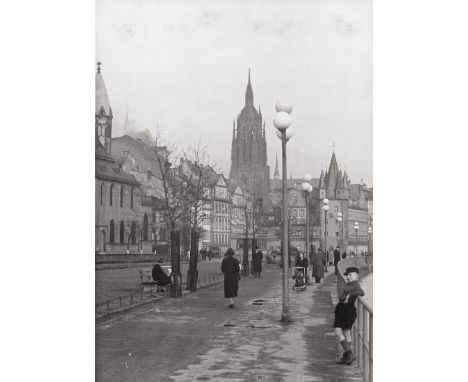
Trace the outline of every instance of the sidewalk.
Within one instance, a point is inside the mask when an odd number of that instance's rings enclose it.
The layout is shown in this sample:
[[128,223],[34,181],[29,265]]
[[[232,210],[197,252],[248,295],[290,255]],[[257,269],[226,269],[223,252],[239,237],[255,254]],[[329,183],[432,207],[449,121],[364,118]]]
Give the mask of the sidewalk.
[[290,310],[295,321],[291,323],[280,323],[282,295],[281,270],[275,269],[264,272],[261,279],[250,277],[240,281],[239,296],[234,309],[227,309],[223,296],[222,285],[190,294],[182,299],[169,299],[128,316],[96,326],[96,381],[321,381],[325,382],[342,381],[360,381],[361,375],[356,365],[347,366],[335,364],[341,353],[333,332],[333,303],[336,299],[336,276],[330,271],[322,284],[309,286],[305,292],[290,292]]

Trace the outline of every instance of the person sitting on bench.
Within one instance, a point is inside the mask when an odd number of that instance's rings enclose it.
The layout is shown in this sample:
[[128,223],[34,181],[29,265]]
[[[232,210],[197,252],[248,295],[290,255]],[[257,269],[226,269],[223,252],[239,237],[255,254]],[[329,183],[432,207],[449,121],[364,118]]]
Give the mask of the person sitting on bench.
[[152,271],[152,277],[155,282],[158,286],[166,286],[171,284],[171,280],[170,276],[166,274],[162,268],[159,263],[156,263],[153,268]]

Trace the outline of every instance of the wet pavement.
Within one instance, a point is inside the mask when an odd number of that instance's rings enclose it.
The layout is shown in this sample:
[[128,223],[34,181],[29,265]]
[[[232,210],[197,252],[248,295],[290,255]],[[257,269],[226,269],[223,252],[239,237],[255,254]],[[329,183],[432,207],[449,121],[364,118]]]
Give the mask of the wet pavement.
[[362,380],[361,374],[356,365],[347,366],[335,364],[341,353],[333,332],[333,304],[336,300],[336,277],[332,272],[328,273],[325,282],[307,287],[306,291],[290,291],[290,310],[295,322],[281,324],[282,298],[281,270],[276,269],[264,272],[261,279],[250,277],[240,280],[239,296],[233,309],[229,309],[223,295],[222,284],[187,295],[180,299],[169,299],[149,305],[135,312],[108,320],[96,325],[96,381],[354,381]]

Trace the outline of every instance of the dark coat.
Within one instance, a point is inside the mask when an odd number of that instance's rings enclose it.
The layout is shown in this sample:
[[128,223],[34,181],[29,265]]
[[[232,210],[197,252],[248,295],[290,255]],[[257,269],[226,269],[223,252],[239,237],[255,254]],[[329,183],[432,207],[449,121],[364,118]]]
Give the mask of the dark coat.
[[297,257],[296,260],[295,266],[298,267],[304,267],[307,272],[308,264],[308,259],[304,257],[301,261],[300,257]]
[[[355,302],[358,296],[364,296],[364,292],[360,285],[356,280],[345,285],[339,297],[339,301],[335,309],[335,316],[334,320],[333,327],[338,327],[346,330],[350,330],[357,317]],[[346,298],[349,295],[347,303],[345,302]]]
[[155,264],[152,270],[152,277],[156,284],[160,286],[166,286],[170,284],[171,282],[170,276],[168,276],[162,269],[159,263]]
[[263,255],[261,251],[256,251],[253,258],[253,272],[261,272],[262,270],[262,265]]
[[324,269],[326,262],[323,252],[317,252],[314,257],[312,267],[313,265],[312,275],[313,277],[322,278],[324,277]]
[[221,266],[221,270],[224,274],[224,292],[225,298],[237,297],[238,289],[239,274],[240,268],[238,260],[232,256],[228,256],[223,259]]
[[335,249],[334,252],[334,265],[336,266],[341,259],[341,257],[340,253],[338,249]]

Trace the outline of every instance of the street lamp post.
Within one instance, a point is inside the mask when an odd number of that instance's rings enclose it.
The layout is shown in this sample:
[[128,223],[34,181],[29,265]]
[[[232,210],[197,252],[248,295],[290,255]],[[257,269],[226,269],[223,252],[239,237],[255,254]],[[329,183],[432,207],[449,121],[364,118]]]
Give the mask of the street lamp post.
[[[343,224],[343,214],[340,212],[338,212],[337,216],[338,226],[338,230],[340,231],[343,231],[339,228],[342,228]],[[340,245],[343,249],[344,243],[343,233],[341,232]]]
[[369,256],[372,249],[371,245],[372,237],[372,227],[369,226],[368,231],[369,236],[368,241],[368,254]]
[[286,150],[286,142],[292,137],[293,131],[290,127],[291,123],[291,119],[290,114],[293,108],[292,104],[279,101],[275,106],[277,113],[273,121],[273,123],[277,130],[277,134],[280,138],[282,143],[282,174],[283,222],[283,235],[282,239],[283,243],[282,249],[283,255],[283,272],[282,276],[283,290],[283,307],[280,321],[287,322],[293,321],[289,311],[289,295],[288,254],[288,247],[287,195],[287,173]]
[[357,233],[359,229],[359,223],[357,222],[354,223],[355,237],[355,256],[357,256]]
[[325,257],[326,262],[325,267],[325,272],[327,272],[328,257],[327,244],[327,238],[328,234],[327,229],[327,215],[329,208],[328,203],[329,205],[329,200],[325,198],[323,201],[323,205],[324,204],[322,208],[324,212],[324,225],[325,229],[324,234]]
[[309,174],[305,174],[304,177],[304,181],[302,184],[302,190],[304,191],[306,206],[306,232],[305,236],[306,242],[306,249],[305,254],[306,260],[307,258],[310,265],[311,263],[309,248],[309,215],[308,198],[309,196],[312,192],[313,188],[311,184],[309,183],[313,177]]

